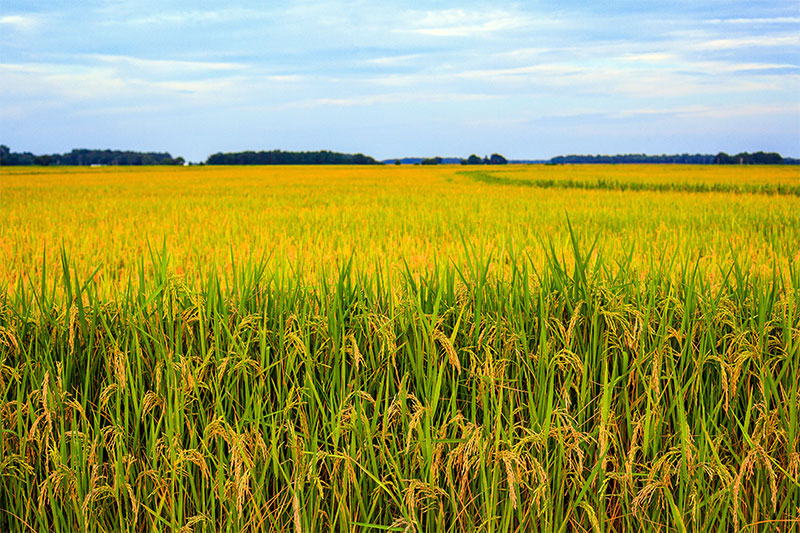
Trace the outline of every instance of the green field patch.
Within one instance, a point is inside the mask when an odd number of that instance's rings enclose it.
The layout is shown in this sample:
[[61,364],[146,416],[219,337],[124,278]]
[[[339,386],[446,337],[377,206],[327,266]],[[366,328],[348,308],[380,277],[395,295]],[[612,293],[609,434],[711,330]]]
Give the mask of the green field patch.
[[741,184],[719,183],[673,183],[639,182],[631,180],[621,180],[600,178],[579,180],[569,179],[556,179],[524,178],[514,177],[503,171],[492,171],[479,170],[475,171],[461,171],[457,173],[478,182],[499,185],[528,187],[595,190],[634,191],[712,193],[757,194],[791,196],[800,196],[800,185],[794,185],[778,183],[772,184]]

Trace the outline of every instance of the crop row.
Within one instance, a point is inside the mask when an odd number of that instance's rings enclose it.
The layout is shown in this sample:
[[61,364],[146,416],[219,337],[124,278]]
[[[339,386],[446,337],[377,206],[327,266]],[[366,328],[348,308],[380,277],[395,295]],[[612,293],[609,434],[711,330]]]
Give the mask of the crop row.
[[696,261],[679,261],[641,277],[628,268],[607,269],[602,256],[581,248],[575,239],[568,263],[551,250],[543,267],[518,256],[507,259],[510,276],[495,277],[489,259],[467,249],[463,266],[444,265],[397,279],[379,270],[366,274],[344,261],[312,284],[288,269],[258,260],[235,266],[229,274],[209,273],[191,285],[173,275],[164,249],[114,296],[98,291],[91,276],[79,278],[64,252],[59,275],[42,275],[40,283],[8,288],[0,303],[0,529],[7,531],[466,531],[748,531],[797,527],[800,514],[800,320],[800,271],[793,262],[769,275],[754,276],[736,259],[719,282],[709,283]]

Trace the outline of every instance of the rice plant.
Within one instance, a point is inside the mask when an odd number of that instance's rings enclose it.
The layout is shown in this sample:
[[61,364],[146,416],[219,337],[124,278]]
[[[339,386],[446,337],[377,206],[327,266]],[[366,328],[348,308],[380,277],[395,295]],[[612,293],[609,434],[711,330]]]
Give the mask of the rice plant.
[[[348,531],[455,532],[557,531],[789,531],[800,528],[800,279],[795,226],[785,226],[774,212],[756,215],[749,245],[729,230],[727,247],[692,239],[661,250],[635,240],[593,232],[580,212],[553,214],[555,231],[519,246],[519,229],[499,231],[495,246],[479,234],[447,226],[458,242],[421,262],[395,262],[391,251],[335,253],[313,262],[314,239],[305,240],[307,255],[261,249],[245,257],[232,245],[225,259],[191,262],[164,239],[149,241],[109,276],[103,260],[90,264],[78,239],[38,251],[38,264],[4,277],[0,295],[0,531]],[[420,228],[444,215],[424,213]],[[744,192],[738,201],[761,201]]]

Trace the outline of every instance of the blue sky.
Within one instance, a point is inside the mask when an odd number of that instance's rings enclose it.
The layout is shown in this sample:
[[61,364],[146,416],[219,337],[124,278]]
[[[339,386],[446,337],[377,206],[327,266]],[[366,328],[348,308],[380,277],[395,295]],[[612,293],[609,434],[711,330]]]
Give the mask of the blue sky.
[[765,150],[800,157],[800,5],[796,1],[554,2],[340,2],[276,1],[272,2],[32,1],[4,0],[0,6],[0,141],[16,151],[61,152],[77,147],[167,151],[197,162],[217,151],[260,149],[360,151],[377,157],[488,154],[497,151],[511,158],[543,158],[570,153],[708,153]]

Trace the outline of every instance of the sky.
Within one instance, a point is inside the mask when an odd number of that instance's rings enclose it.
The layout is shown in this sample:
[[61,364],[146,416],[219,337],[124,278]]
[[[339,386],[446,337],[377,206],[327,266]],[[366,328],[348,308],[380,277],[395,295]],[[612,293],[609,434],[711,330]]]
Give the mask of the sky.
[[534,1],[530,2],[314,1],[231,2],[126,0],[40,1],[3,0],[0,4],[0,142],[15,151],[58,154],[79,147],[169,152],[199,162],[212,153],[247,150],[332,150],[380,157],[485,155],[497,152],[513,159],[541,159],[563,154],[773,152],[800,157],[800,2],[792,1]]

